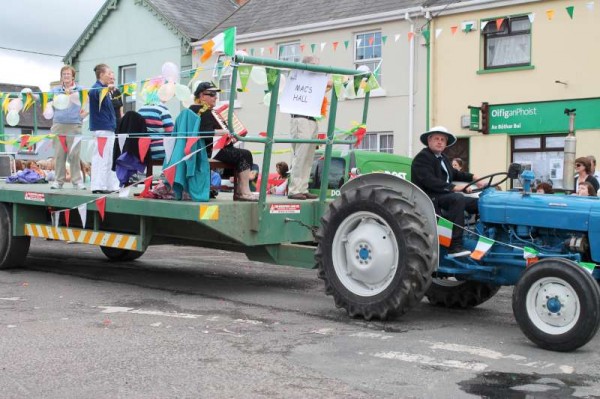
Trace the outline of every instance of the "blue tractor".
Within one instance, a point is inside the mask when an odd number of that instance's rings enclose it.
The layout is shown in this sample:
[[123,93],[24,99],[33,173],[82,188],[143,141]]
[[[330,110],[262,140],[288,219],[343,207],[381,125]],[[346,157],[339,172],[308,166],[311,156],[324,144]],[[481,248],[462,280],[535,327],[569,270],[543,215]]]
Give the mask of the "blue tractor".
[[[317,234],[318,247],[316,254],[320,277],[325,281],[326,292],[334,297],[336,305],[345,309],[353,317],[385,319],[405,312],[425,296],[434,305],[451,308],[469,308],[479,305],[494,296],[502,286],[514,285],[512,305],[515,317],[522,331],[532,342],[545,349],[557,351],[572,351],[584,345],[594,337],[600,325],[600,267],[593,267],[600,262],[600,198],[538,194],[530,193],[534,175],[529,171],[521,172],[519,165],[513,164],[509,171],[481,177],[486,183],[479,197],[480,217],[465,227],[465,247],[473,251],[481,240],[492,245],[479,260],[469,257],[449,257],[445,249],[439,246],[435,210],[429,198],[412,183],[394,176],[376,173],[359,176],[342,187],[340,197],[329,205]],[[521,191],[497,191],[494,187],[509,178],[520,178],[523,186]]]

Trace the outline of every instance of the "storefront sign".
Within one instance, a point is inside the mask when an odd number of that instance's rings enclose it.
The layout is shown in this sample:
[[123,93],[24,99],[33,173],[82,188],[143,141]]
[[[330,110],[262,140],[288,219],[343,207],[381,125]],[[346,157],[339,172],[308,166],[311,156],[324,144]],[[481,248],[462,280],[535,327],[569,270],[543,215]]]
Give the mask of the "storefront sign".
[[600,98],[571,100],[532,103],[493,105],[489,105],[489,134],[529,134],[552,133],[567,133],[569,126],[569,117],[564,113],[565,109],[576,109],[575,130],[600,129]]

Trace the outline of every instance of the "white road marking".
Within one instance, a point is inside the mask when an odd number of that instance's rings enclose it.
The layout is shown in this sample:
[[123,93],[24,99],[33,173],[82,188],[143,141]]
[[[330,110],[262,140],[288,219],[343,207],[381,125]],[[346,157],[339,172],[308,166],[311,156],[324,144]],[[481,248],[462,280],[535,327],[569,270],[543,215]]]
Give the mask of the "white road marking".
[[332,334],[335,330],[332,328],[324,328],[320,329],[311,331],[311,333],[322,335],[332,335]]
[[15,328],[18,326],[14,325],[7,325],[7,328]]
[[393,338],[392,336],[377,333],[369,332],[360,332],[349,335],[352,337],[367,338],[374,339],[378,339],[385,340]]
[[[456,352],[466,353],[486,358],[498,360],[501,359],[526,360],[526,357],[518,355],[511,354],[509,355],[505,355],[499,352],[485,348],[456,344],[446,343],[440,342],[436,342],[431,345],[431,349],[438,349]],[[425,341],[421,342],[429,343]]]
[[197,314],[180,313],[176,312],[166,312],[151,310],[136,309],[127,307],[119,307],[101,306],[97,307],[103,309],[102,313],[125,313],[146,315],[166,317],[182,318],[187,319],[196,319],[202,316]]
[[160,322],[156,322],[158,323],[155,323],[149,324],[153,327],[159,327],[163,324]]
[[429,356],[405,353],[401,352],[380,352],[372,355],[372,356],[384,359],[398,360],[411,363],[417,363],[432,366],[438,366],[468,370],[473,371],[484,371],[488,366],[487,364],[475,362],[466,362],[454,360],[439,360]]
[[575,371],[574,367],[566,365],[561,365],[560,368],[561,371],[566,374],[571,374]]
[[0,300],[9,301],[18,301],[23,300],[19,297],[8,297],[6,298],[0,298]]
[[262,321],[247,319],[237,319],[233,322],[239,323],[255,325],[259,325],[264,323]]

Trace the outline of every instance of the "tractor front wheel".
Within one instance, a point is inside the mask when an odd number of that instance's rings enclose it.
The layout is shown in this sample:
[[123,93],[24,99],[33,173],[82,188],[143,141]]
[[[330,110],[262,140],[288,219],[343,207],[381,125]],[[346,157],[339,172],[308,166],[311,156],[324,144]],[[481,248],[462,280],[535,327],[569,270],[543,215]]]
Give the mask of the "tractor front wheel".
[[436,306],[448,308],[463,308],[463,309],[475,307],[485,302],[494,296],[499,291],[500,286],[474,281],[462,281],[451,278],[433,278],[432,284],[425,295],[430,303]]
[[345,309],[350,316],[357,317],[384,319],[396,314],[401,314],[419,302],[431,283],[432,273],[436,265],[435,236],[427,230],[424,215],[418,214],[414,202],[393,190],[379,186],[368,186],[343,192],[337,200],[332,203],[321,221],[321,226],[317,234],[318,244],[316,255],[320,278],[325,281],[326,294],[333,295],[336,306]]
[[574,350],[584,345],[594,337],[600,325],[600,289],[592,276],[582,268],[569,260],[558,258],[548,258],[540,261],[525,271],[514,289],[512,303],[513,311],[519,326],[525,335],[533,342],[542,348],[555,351],[565,352]]
[[144,251],[138,251],[109,247],[104,246],[100,246],[100,248],[103,253],[109,260],[114,261],[119,261],[123,262],[136,260],[141,257],[144,253]]

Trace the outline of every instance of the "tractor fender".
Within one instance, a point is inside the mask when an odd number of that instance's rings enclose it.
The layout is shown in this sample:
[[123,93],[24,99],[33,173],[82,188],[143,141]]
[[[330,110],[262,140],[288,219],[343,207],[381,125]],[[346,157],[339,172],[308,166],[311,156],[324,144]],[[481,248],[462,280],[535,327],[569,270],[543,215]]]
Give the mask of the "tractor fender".
[[[394,175],[385,173],[367,173],[350,180],[341,187],[341,192],[358,189],[369,186],[381,186],[389,188],[399,193],[410,201],[415,203],[417,211],[425,221],[426,234],[433,236],[435,250],[439,251],[439,245],[437,231],[437,221],[434,206],[430,198],[418,187],[409,181]],[[439,256],[436,257],[439,263]]]

